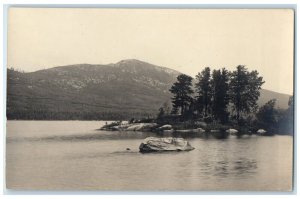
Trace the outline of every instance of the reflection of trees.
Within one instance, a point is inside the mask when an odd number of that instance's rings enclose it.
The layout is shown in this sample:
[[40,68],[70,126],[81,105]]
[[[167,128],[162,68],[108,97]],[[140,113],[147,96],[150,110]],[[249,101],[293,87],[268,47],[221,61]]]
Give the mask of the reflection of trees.
[[250,173],[255,173],[257,168],[257,164],[255,160],[251,160],[244,158],[239,160],[238,160],[234,162],[234,170],[235,170],[237,175],[245,174]]
[[256,172],[257,167],[257,163],[255,160],[244,158],[240,158],[231,162],[227,161],[220,161],[216,162],[213,173],[217,176],[226,177],[227,175],[231,175],[242,176],[251,174]]

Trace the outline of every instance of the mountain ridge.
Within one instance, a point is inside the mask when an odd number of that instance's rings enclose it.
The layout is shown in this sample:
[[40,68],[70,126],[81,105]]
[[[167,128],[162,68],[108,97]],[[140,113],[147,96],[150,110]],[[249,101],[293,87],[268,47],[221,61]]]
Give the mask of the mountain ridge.
[[[170,104],[171,95],[169,91],[172,84],[176,81],[176,77],[181,73],[175,70],[155,65],[135,59],[122,60],[114,64],[80,64],[60,66],[33,72],[23,73],[7,69],[7,115],[8,119],[41,119],[45,118],[52,119],[109,119],[117,117],[123,118],[142,116],[144,117],[156,115],[160,106],[164,103]],[[262,89],[259,101],[259,106],[269,100],[274,96],[279,99],[277,104],[282,108],[287,108],[287,103],[289,95],[282,94],[267,90]]]

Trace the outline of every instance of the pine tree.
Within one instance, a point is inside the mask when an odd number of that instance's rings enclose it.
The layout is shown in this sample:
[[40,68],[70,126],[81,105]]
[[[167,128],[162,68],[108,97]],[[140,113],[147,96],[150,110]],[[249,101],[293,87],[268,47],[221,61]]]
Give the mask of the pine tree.
[[227,112],[227,108],[229,101],[229,97],[228,93],[229,87],[229,79],[228,72],[224,67],[221,72],[221,70],[214,70],[212,74],[212,78],[211,82],[212,88],[212,113],[214,117],[214,118],[219,120],[223,123],[227,122],[228,120],[229,113]]
[[198,104],[199,112],[203,112],[204,110],[204,117],[208,116],[209,111],[210,112],[211,99],[212,93],[211,94],[211,89],[210,76],[211,78],[210,72],[210,68],[208,67],[206,67],[202,72],[197,74],[196,77],[196,85],[195,83],[196,90],[198,95],[196,100]]
[[278,120],[276,117],[277,117],[277,113],[275,108],[274,108],[276,103],[276,99],[271,99],[273,100],[269,100],[266,104],[259,108],[259,110],[256,115],[257,121],[258,119],[258,124],[263,128],[267,129],[268,130],[273,130],[276,128]]
[[185,115],[184,114],[187,110],[189,106],[192,101],[192,99],[191,95],[193,94],[192,85],[192,77],[188,76],[184,74],[182,74],[177,77],[177,82],[175,82],[172,86],[170,90],[170,92],[174,95],[172,99],[173,108],[172,113],[177,113],[180,107],[180,109],[181,115]]
[[234,106],[234,110],[236,113],[236,117],[237,121],[239,121],[242,113],[249,113],[254,112],[257,108],[257,101],[260,95],[260,91],[261,87],[264,83],[263,78],[258,76],[259,75],[257,71],[248,72],[247,68],[244,66],[241,65],[237,66],[236,70],[231,73],[231,80],[229,86],[230,101],[233,105]]

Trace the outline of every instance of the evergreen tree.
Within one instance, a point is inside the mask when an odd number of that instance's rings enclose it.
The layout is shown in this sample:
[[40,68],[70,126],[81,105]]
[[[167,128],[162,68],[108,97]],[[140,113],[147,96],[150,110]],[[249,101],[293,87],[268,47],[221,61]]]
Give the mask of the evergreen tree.
[[294,97],[292,96],[290,96],[288,103],[288,107],[287,112],[289,119],[290,117],[291,122],[293,122],[294,112]]
[[288,104],[289,108],[288,106],[287,113],[287,132],[290,132],[290,134],[293,134],[294,126],[293,128],[294,124],[294,98],[292,95],[289,99]]
[[256,115],[257,121],[261,129],[262,128],[269,130],[267,131],[272,130],[276,129],[278,121],[276,108],[274,108],[276,103],[276,99],[271,99],[273,100],[269,100],[266,104],[259,108],[259,110]]
[[281,117],[279,123],[279,129],[280,133],[285,134],[293,134],[294,127],[293,129],[294,121],[294,102],[293,97],[292,95],[289,99],[288,104],[289,108],[283,111],[282,110]]
[[247,112],[256,112],[258,107],[257,102],[258,99],[260,95],[260,89],[264,82],[262,77],[259,77],[259,73],[255,70],[253,71],[251,71],[248,75],[248,81],[247,90],[248,92],[246,93],[248,106]]
[[174,96],[172,99],[173,108],[172,113],[177,113],[180,107],[181,114],[182,116],[186,112],[192,101],[191,93],[192,94],[193,94],[192,85],[192,77],[188,76],[184,74],[182,74],[177,77],[177,82],[174,83],[171,88],[170,91]]
[[230,101],[233,104],[234,110],[236,113],[236,117],[237,121],[240,121],[241,114],[244,113],[250,113],[256,110],[257,108],[257,101],[260,94],[259,90],[260,90],[262,85],[264,82],[261,77],[258,76],[258,72],[256,71],[248,72],[246,67],[241,65],[237,66],[236,70],[231,73],[231,80],[229,85],[230,91],[229,89]]
[[229,113],[227,112],[227,108],[229,101],[228,91],[229,89],[229,79],[228,72],[224,67],[221,72],[221,70],[214,70],[212,74],[211,87],[212,85],[212,113],[214,117],[214,118],[219,120],[223,123],[227,122],[228,120]]
[[208,116],[209,111],[210,113],[211,98],[212,94],[211,87],[210,79],[211,77],[210,72],[210,68],[208,67],[206,67],[202,72],[197,74],[196,77],[196,85],[195,83],[196,90],[198,95],[196,100],[198,104],[197,107],[199,108],[198,112],[203,112],[204,110],[204,117]]

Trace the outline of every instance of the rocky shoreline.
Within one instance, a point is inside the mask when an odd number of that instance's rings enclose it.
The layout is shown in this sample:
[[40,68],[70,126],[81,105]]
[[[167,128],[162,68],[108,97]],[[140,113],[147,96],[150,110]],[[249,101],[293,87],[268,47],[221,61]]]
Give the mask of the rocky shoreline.
[[198,122],[195,126],[198,128],[192,128],[184,129],[184,125],[177,124],[173,125],[169,124],[158,124],[154,122],[132,122],[116,121],[111,123],[107,123],[102,127],[98,130],[109,131],[128,132],[132,131],[145,132],[151,132],[156,133],[157,137],[147,137],[140,145],[138,150],[142,153],[162,152],[183,151],[190,151],[196,148],[192,147],[188,141],[183,138],[199,137],[206,138],[212,137],[219,139],[224,139],[231,135],[239,137],[246,134],[250,136],[254,134],[264,136],[269,135],[268,132],[263,129],[259,129],[254,133],[247,131],[247,133],[240,133],[237,129],[231,128],[224,128],[224,126],[219,126],[215,125],[216,129],[211,129],[212,127],[207,125],[205,122]]
[[179,128],[177,125],[176,127],[170,124],[145,123],[130,123],[126,121],[117,121],[105,125],[98,130],[111,131],[129,131],[150,132],[154,132],[160,135],[167,136],[204,136],[209,136],[211,135],[217,138],[225,138],[231,135],[236,135],[236,136],[248,134],[249,135],[255,134],[258,135],[269,135],[268,132],[263,129],[258,129],[257,131],[251,132],[249,131],[245,133],[233,128],[220,128],[212,129],[208,128],[206,123],[202,122],[198,123],[196,128]]

